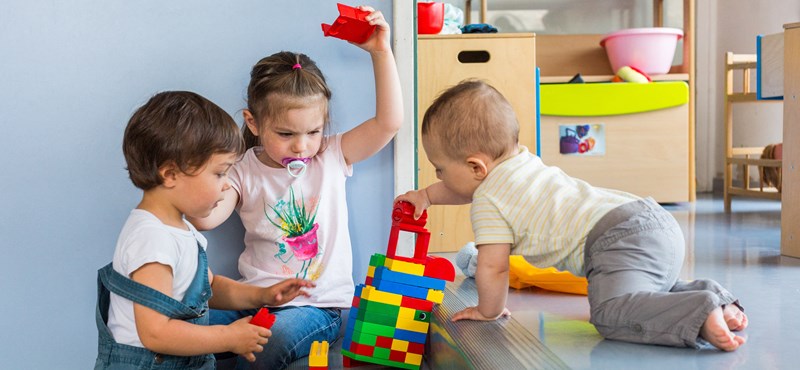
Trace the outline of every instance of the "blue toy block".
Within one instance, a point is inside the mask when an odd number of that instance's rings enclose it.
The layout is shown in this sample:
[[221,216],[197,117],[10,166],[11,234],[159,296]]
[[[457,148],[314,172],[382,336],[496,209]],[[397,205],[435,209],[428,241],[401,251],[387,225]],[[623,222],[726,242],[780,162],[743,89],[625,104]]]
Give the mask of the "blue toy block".
[[404,340],[409,342],[420,343],[425,343],[427,338],[427,333],[422,333],[400,329],[395,329],[394,333],[393,338],[400,340]]
[[426,300],[428,296],[428,289],[398,283],[382,279],[380,280],[374,280],[373,284],[378,290],[410,297]]
[[396,272],[392,271],[385,267],[378,267],[375,271],[374,280],[385,280],[413,286],[423,287],[436,290],[444,290],[446,282],[445,280]]

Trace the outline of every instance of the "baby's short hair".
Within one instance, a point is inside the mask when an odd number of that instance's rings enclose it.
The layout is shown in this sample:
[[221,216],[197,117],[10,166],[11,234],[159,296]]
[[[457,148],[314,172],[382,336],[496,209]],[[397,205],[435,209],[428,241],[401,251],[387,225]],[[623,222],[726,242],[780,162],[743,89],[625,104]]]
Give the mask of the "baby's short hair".
[[422,136],[434,139],[437,145],[441,146],[445,154],[452,159],[461,159],[479,152],[496,159],[512,151],[517,145],[519,133],[519,125],[513,108],[500,92],[485,82],[477,80],[465,80],[443,92],[426,111],[423,119],[421,131]]
[[224,153],[234,153],[240,156],[244,151],[244,144],[240,131],[231,116],[214,103],[195,93],[184,91],[169,91],[159,93],[151,98],[132,115],[125,130],[123,141],[123,151],[131,181],[137,187],[143,190],[148,190],[164,183],[159,171],[162,166],[171,162],[182,172],[190,174],[203,167],[213,154]]

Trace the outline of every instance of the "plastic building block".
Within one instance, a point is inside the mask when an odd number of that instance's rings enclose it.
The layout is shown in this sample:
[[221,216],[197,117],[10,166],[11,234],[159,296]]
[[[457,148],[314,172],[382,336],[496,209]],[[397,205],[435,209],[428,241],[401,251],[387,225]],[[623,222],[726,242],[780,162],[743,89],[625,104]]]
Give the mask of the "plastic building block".
[[389,358],[390,361],[405,362],[405,361],[407,354],[405,351],[391,350]]
[[411,342],[401,340],[393,339],[391,342],[390,348],[393,350],[403,352],[408,352],[409,344]]
[[400,306],[402,302],[403,298],[402,296],[397,294],[379,291],[371,286],[364,286],[362,290],[361,297],[362,300],[366,300],[379,302],[391,305]]
[[427,256],[427,260],[425,264],[423,275],[424,276],[436,279],[440,279],[453,282],[455,278],[455,270],[451,262],[445,258],[434,256]]
[[423,322],[415,321],[412,319],[398,317],[396,320],[396,328],[399,329],[411,331],[420,333],[427,334],[428,329],[430,324]]
[[430,312],[420,310],[416,310],[411,308],[401,307],[399,312],[398,317],[402,318],[411,319],[415,321],[430,323],[431,316],[432,316]]
[[423,276],[425,268],[423,264],[415,262],[409,262],[404,260],[399,256],[395,258],[387,258],[386,261],[385,267],[393,271],[419,276]]
[[[413,286],[422,287],[437,290],[444,290],[446,285],[445,281],[439,278],[433,278],[425,276],[420,276],[395,272],[390,270],[385,267],[379,267],[375,269],[374,276],[375,279],[391,281],[394,282]],[[427,271],[427,265],[425,269]]]
[[430,312],[433,308],[434,302],[428,301],[422,299],[418,299],[411,297],[403,297],[400,306],[405,307],[412,308],[418,310]]
[[372,285],[380,291],[382,291],[422,299],[427,299],[429,296],[429,289],[415,286],[398,283],[387,280],[374,280]]
[[385,265],[386,256],[382,254],[376,253],[370,257],[370,259],[369,266],[377,268],[377,267],[381,267]]
[[407,353],[406,355],[405,362],[409,364],[416,365],[421,365],[422,357],[420,354]]
[[425,299],[436,303],[441,304],[443,300],[444,296],[444,292],[443,291],[433,290],[429,290],[428,293],[427,297]]
[[345,356],[343,356],[343,367],[347,368],[364,366],[368,365],[372,365],[373,364],[361,361]]
[[395,339],[402,340],[410,342],[419,343],[425,343],[427,336],[427,331],[423,333],[408,330],[400,329],[396,329],[393,336]]
[[[425,264],[430,238],[430,234],[424,227],[427,221],[427,211],[423,211],[419,219],[414,220],[414,206],[407,202],[402,201],[396,203],[392,215],[392,223],[386,256],[388,258],[421,264]],[[405,231],[417,233],[417,238],[415,246],[413,258],[405,258],[396,255],[396,248],[399,235],[399,231]]]
[[271,328],[275,321],[275,315],[271,314],[266,307],[262,307],[250,321],[251,324],[263,327],[269,329]]
[[389,359],[391,351],[390,349],[386,348],[375,347],[373,351],[373,357],[380,359],[390,360]]
[[330,25],[324,23],[321,25],[324,35],[341,39],[359,44],[363,43],[368,40],[371,35],[375,30],[376,26],[370,24],[365,18],[371,12],[361,10],[337,2],[339,14],[338,18]]
[[[420,368],[420,365],[409,363],[408,361],[402,362],[376,358],[369,356],[360,355],[346,350],[342,350],[342,354],[344,355],[343,361],[344,367],[351,367],[355,363],[360,364],[355,366],[370,364],[376,364],[393,367],[416,370]],[[408,355],[406,355],[406,359],[408,359]],[[420,357],[420,364],[421,364],[421,355]]]
[[327,341],[314,341],[311,346],[308,359],[309,367],[310,370],[317,370],[328,369],[328,359],[329,345]]
[[376,313],[389,316],[399,316],[403,307],[395,305],[390,305],[375,301],[363,300],[361,302],[363,307],[360,307],[359,312],[365,311],[369,311],[371,313]]
[[391,326],[383,325],[356,320],[354,331],[359,331],[363,333],[371,334],[379,336],[395,337],[397,331],[395,327]]

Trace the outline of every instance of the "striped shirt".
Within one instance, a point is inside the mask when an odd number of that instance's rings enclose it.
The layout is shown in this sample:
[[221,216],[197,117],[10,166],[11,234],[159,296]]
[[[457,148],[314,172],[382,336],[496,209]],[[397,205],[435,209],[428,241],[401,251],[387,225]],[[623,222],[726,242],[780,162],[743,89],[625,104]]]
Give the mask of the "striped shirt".
[[529,152],[527,148],[521,147],[519,153],[497,165],[475,191],[471,208],[471,217],[476,245],[489,244],[511,244],[511,254],[524,256],[527,261],[535,266],[543,268],[552,266],[563,271],[568,271],[578,276],[584,276],[584,247],[587,236],[593,227],[606,213],[620,205],[640,199],[635,195],[619,191],[594,187],[584,181],[568,176],[560,168],[544,165],[540,159]]

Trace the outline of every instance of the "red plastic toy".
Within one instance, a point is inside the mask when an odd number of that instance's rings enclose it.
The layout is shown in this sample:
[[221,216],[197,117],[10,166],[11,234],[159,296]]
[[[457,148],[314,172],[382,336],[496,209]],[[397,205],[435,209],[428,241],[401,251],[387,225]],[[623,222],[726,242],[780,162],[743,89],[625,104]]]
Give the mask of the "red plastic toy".
[[[426,264],[428,247],[430,238],[430,234],[424,226],[427,221],[427,211],[424,211],[418,220],[413,217],[415,209],[411,203],[402,201],[394,204],[394,209],[392,213],[392,224],[387,249],[387,257],[403,261],[421,264]],[[396,249],[399,235],[399,231],[403,231],[412,232],[417,234],[417,238],[413,257],[409,258],[396,255]]]
[[371,35],[375,30],[376,26],[370,24],[365,18],[370,12],[360,10],[356,8],[339,3],[337,5],[340,14],[332,25],[325,24],[321,24],[322,30],[325,36],[329,36],[338,38],[360,44],[368,40]]
[[274,314],[269,313],[269,311],[266,307],[262,307],[250,321],[251,324],[263,327],[269,330],[274,323],[276,318]]

